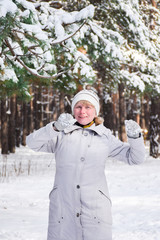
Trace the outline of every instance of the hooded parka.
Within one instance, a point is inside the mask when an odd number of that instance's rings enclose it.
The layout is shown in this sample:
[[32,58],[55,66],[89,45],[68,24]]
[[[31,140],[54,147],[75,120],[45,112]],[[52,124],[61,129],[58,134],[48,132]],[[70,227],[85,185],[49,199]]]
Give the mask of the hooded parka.
[[48,236],[47,240],[112,240],[112,233],[111,228],[112,224],[111,205],[112,205],[109,194],[104,170],[107,157],[112,157],[129,164],[139,164],[144,161],[145,151],[143,137],[135,139],[129,138],[127,143],[122,142],[113,136],[110,130],[105,127],[101,124],[97,126],[94,124],[88,128],[83,128],[75,124],[68,127],[63,131],[58,132],[53,129],[53,123],[49,123],[48,125],[34,132],[27,137],[27,145],[35,151],[55,153],[56,167],[56,171],[54,185],[53,189],[50,194],[49,224],[48,229]]

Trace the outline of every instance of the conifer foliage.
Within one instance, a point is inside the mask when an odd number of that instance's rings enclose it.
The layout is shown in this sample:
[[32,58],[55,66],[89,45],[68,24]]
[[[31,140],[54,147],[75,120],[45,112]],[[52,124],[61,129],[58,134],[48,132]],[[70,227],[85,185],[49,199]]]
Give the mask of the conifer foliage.
[[[84,11],[69,13],[51,7],[48,2],[36,2],[32,3],[27,1],[16,0],[14,1],[9,0],[5,1],[1,1],[0,30],[0,72],[1,90],[4,95],[10,91],[11,95],[14,90],[17,95],[23,95],[27,96],[30,92],[27,92],[28,88],[30,82],[39,81],[46,85],[51,84],[64,88],[64,86],[70,90],[74,85],[73,79],[78,75],[82,76],[81,73],[78,69],[78,65],[75,69],[74,63],[85,66],[88,79],[93,81],[94,74],[87,57],[82,57],[80,53],[70,38],[80,29],[89,17],[93,17],[94,9],[92,6],[88,6]],[[74,24],[74,27],[70,28],[69,24]],[[10,8],[6,7],[7,3]]]

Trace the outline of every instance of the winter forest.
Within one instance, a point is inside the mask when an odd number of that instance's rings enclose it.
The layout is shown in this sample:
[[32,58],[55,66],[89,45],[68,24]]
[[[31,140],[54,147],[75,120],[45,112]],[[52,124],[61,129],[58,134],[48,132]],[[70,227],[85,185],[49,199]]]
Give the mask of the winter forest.
[[135,1],[130,0],[98,1],[50,1],[0,0],[0,6],[0,120],[1,132],[0,141],[2,154],[14,153],[21,144],[25,146],[26,135],[58,117],[61,112],[70,112],[70,100],[77,91],[87,85],[96,89],[101,100],[101,115],[104,119],[105,126],[110,128],[120,139],[125,141],[124,119],[135,119],[142,127],[145,139],[150,140],[150,155],[157,158],[159,154],[159,131],[160,111],[159,107],[160,81],[160,65],[159,61],[160,51],[160,1],[150,0]]
[[160,240],[160,223],[159,218],[160,206],[159,199],[160,193],[159,189],[160,141],[160,23],[160,0],[81,0],[64,0],[60,1],[40,0],[0,0],[0,152],[0,239],[9,240],[46,240],[48,209],[48,194],[52,187],[55,170],[55,164],[52,156],[48,154],[34,153],[26,146],[26,138],[28,134],[54,120],[63,112],[71,113],[71,101],[75,93],[84,88],[96,90],[99,97],[101,106],[100,115],[104,120],[104,125],[111,130],[116,137],[123,141],[127,140],[124,123],[125,119],[133,119],[142,127],[146,149],[147,160],[141,167],[129,167],[113,160],[109,160],[106,172],[113,200],[113,240]]

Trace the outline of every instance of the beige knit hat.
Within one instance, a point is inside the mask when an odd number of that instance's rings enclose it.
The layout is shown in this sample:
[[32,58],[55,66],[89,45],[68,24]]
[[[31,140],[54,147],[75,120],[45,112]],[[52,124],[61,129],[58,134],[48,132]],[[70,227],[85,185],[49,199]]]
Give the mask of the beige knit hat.
[[98,95],[92,90],[81,90],[81,91],[77,93],[74,97],[72,101],[72,113],[74,109],[74,107],[76,104],[78,102],[82,100],[84,100],[88,101],[94,106],[96,110],[97,116],[99,115],[100,108],[99,99]]

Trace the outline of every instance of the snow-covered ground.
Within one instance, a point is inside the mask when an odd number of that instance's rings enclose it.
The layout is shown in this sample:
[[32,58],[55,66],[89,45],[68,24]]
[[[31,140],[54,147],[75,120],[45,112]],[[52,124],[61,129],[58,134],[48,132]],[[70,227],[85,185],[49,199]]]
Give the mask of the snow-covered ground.
[[[8,155],[7,159],[0,156],[0,240],[46,240],[48,219],[48,196],[53,184],[55,169],[54,157],[50,154],[36,153],[26,147],[22,147],[16,150],[16,154],[12,154]],[[160,240],[160,159],[155,159],[148,156],[148,147],[146,147],[146,161],[142,165],[136,166],[129,166],[113,160],[109,160],[106,164],[106,175],[108,182],[113,205],[113,240]],[[5,164],[7,160],[7,169],[5,169]],[[2,174],[6,174],[6,177],[2,177]],[[30,175],[27,174],[29,170]]]

